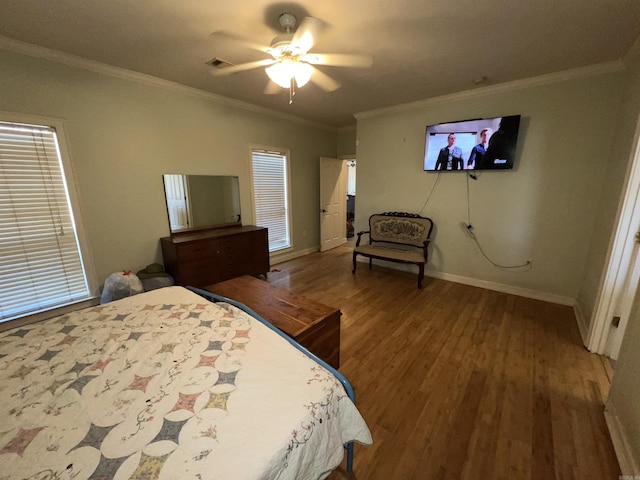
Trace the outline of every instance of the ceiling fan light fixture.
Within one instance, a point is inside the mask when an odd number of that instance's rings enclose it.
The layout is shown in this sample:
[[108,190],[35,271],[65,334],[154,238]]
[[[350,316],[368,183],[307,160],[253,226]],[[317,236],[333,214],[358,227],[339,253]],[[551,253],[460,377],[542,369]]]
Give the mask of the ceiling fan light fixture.
[[282,88],[290,88],[292,78],[294,78],[298,88],[302,87],[308,83],[311,77],[312,71],[312,67],[307,63],[295,60],[285,59],[272,65],[265,70],[271,80]]
[[308,83],[311,77],[312,73],[312,67],[307,63],[298,61],[296,64],[295,72],[294,76],[298,87],[302,87]]

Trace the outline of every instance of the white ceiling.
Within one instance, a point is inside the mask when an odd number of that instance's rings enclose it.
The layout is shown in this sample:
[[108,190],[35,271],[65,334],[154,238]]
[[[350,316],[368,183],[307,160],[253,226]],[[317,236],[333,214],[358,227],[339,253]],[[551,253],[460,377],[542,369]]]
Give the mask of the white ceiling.
[[[276,3],[262,0],[0,0],[0,35],[6,37],[149,75],[337,127],[356,123],[352,114],[477,88],[474,79],[486,76],[485,86],[622,59],[640,35],[640,0],[323,0]],[[311,52],[321,53],[371,53],[375,65],[367,70],[325,66],[320,68],[343,86],[328,94],[312,83],[299,90],[292,105],[288,105],[288,90],[276,95],[263,94],[268,79],[263,69],[241,72],[226,78],[213,78],[206,62],[217,56],[234,64],[267,58],[266,54],[241,45],[213,32],[227,31],[266,45],[280,32],[277,17],[284,12],[294,13],[300,19],[309,14],[328,24]]]

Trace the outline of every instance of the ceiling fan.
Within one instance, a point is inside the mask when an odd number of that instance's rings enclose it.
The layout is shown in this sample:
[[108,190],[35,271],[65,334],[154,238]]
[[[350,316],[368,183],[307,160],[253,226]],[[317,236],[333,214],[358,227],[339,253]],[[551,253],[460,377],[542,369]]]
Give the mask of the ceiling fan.
[[296,30],[297,19],[293,14],[284,13],[279,16],[278,21],[286,33],[276,36],[268,47],[254,43],[225,32],[225,36],[241,41],[247,46],[269,54],[272,58],[218,68],[213,68],[211,73],[215,76],[221,77],[256,68],[265,67],[265,71],[272,82],[268,84],[265,93],[271,94],[280,92],[276,85],[289,90],[290,98],[289,103],[292,103],[296,88],[300,88],[311,81],[327,92],[333,91],[340,87],[339,83],[323,72],[318,69],[313,65],[367,68],[373,64],[371,55],[351,54],[332,54],[310,53],[319,35],[324,27],[324,23],[319,19],[312,17],[305,17]]

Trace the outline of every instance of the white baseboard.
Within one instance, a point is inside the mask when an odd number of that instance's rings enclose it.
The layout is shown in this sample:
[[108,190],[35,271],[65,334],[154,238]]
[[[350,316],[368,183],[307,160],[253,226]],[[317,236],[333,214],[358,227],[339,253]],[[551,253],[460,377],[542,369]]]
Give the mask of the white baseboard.
[[[440,272],[429,270],[425,270],[425,275],[433,278],[437,278],[457,283],[474,286],[500,292],[548,302],[573,307],[576,303],[575,298],[561,296],[529,289],[508,285],[467,277]],[[410,267],[404,269],[396,263],[376,260],[379,265],[404,271],[410,271],[415,272],[415,266],[413,270],[409,270]],[[358,262],[368,263],[369,259],[364,257],[357,257]]]
[[584,315],[578,303],[576,302],[573,307],[579,329],[583,343],[587,348],[588,342],[588,324]]
[[304,250],[296,251],[274,256],[270,258],[270,262],[271,266],[291,260],[313,253],[317,252],[321,249],[318,245]]
[[425,271],[425,275],[445,280],[468,285],[475,286],[486,289],[515,295],[562,305],[571,306],[575,305],[575,299],[571,298],[519,287],[502,284],[466,277],[439,272],[431,271]]
[[632,477],[640,476],[640,467],[634,458],[630,445],[626,437],[615,408],[613,404],[607,403],[604,414],[606,422],[614,448],[621,469],[622,475]]

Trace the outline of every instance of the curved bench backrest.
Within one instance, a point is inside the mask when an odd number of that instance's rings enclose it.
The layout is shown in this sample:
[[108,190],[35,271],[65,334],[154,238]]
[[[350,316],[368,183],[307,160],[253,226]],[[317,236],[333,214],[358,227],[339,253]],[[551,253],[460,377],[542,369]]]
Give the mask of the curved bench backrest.
[[414,214],[399,212],[388,212],[381,214],[374,214],[369,218],[370,234],[370,240],[409,245],[419,247],[423,247],[425,241],[429,239],[433,227],[433,223],[431,219]]

